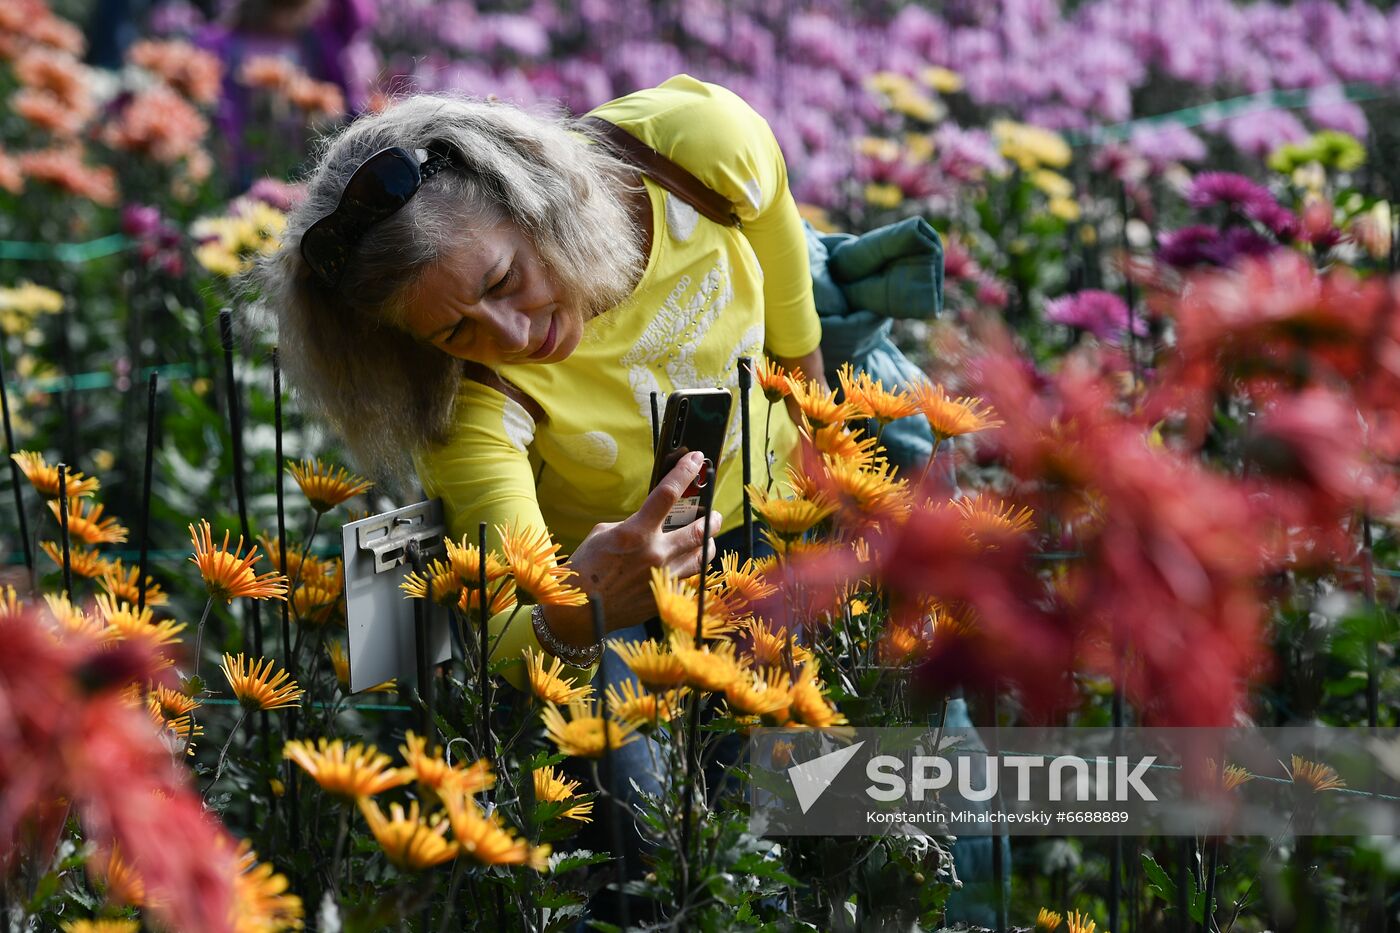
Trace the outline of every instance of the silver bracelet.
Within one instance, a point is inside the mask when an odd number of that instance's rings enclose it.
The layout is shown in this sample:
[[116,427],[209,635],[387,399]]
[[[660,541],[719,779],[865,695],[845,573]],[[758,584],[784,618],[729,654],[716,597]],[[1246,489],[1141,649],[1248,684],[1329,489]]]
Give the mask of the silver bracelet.
[[591,667],[599,661],[603,646],[601,642],[584,647],[576,647],[563,642],[548,625],[542,605],[536,604],[531,609],[533,630],[543,649],[550,654],[572,667],[583,668]]

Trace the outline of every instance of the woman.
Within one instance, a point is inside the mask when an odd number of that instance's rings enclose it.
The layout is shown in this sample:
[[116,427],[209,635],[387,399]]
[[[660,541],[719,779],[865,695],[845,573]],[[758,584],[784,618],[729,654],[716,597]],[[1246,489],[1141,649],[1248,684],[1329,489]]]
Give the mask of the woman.
[[[680,76],[604,105],[592,113],[650,145],[729,201],[743,228],[714,223],[619,159],[580,123],[536,118],[504,103],[417,96],[357,121],[327,145],[263,284],[279,320],[279,341],[290,377],[369,471],[403,481],[414,470],[428,495],[443,499],[452,536],[475,535],[478,522],[547,528],[567,553],[579,587],[601,598],[609,631],[636,626],[656,613],[648,586],[654,566],[687,575],[698,571],[704,521],[663,533],[662,519],[701,466],[687,458],[648,494],[652,458],[650,392],[719,385],[737,390],[737,359],[767,353],[788,368],[823,373],[804,236],[778,145],[765,121],[730,91]],[[550,607],[508,630],[497,655],[516,658],[524,647],[542,647],[570,663],[588,665],[599,657],[587,607]],[[738,418],[734,418],[718,479],[711,535],[741,526]],[[795,427],[782,409],[772,414],[768,445],[779,469],[796,443]],[[766,476],[764,430],[754,431],[753,476]],[[757,390],[750,399],[755,426],[769,423],[768,403]]]

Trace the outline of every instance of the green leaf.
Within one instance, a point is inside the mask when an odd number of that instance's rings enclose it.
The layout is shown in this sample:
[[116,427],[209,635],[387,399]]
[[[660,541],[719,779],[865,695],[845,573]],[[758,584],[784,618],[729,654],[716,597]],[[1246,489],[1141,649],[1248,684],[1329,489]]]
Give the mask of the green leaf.
[[1150,852],[1142,852],[1141,859],[1144,872],[1149,882],[1149,890],[1154,893],[1168,903],[1174,905],[1176,901],[1176,886],[1167,873],[1155,860]]
[[36,913],[40,911],[45,903],[56,893],[60,877],[57,872],[49,872],[42,877],[36,886],[35,892],[27,906],[28,913]]

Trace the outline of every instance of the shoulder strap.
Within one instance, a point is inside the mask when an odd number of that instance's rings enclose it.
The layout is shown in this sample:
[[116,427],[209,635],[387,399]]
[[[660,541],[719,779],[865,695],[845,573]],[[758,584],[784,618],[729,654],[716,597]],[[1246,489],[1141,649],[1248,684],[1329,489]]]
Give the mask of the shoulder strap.
[[537,424],[543,424],[547,419],[546,413],[540,404],[521,390],[484,365],[470,361],[463,361],[462,373],[464,378],[487,386],[496,390],[521,406]]
[[595,132],[617,157],[641,171],[661,187],[683,200],[708,219],[724,226],[741,227],[741,221],[729,200],[706,185],[690,172],[617,125],[597,117],[584,117],[581,122]]

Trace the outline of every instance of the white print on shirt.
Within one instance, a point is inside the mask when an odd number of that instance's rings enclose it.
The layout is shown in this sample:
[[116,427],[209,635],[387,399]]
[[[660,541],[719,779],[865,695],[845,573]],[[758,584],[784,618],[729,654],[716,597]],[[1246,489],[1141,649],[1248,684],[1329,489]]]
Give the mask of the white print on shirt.
[[508,396],[504,402],[502,414],[503,430],[510,443],[523,453],[533,441],[535,432],[536,424],[525,408]]
[[665,203],[665,218],[668,231],[674,239],[682,242],[688,240],[696,228],[699,216],[696,210],[689,204],[668,192],[664,195]]
[[570,459],[580,466],[601,471],[609,470],[616,464],[618,455],[618,443],[610,433],[599,431],[590,431],[579,434],[565,434],[555,435],[554,440],[563,449]]

